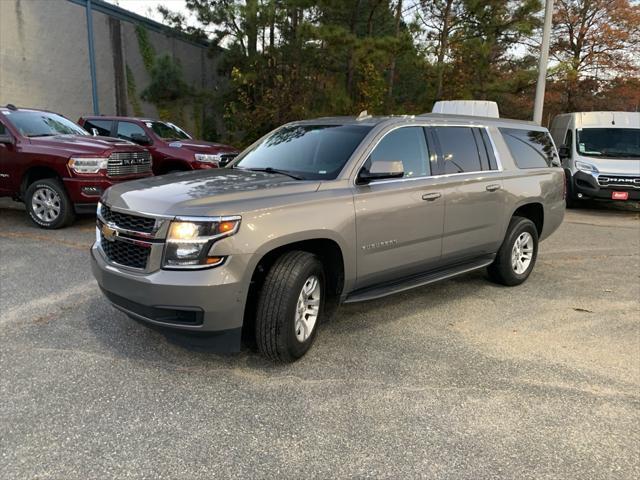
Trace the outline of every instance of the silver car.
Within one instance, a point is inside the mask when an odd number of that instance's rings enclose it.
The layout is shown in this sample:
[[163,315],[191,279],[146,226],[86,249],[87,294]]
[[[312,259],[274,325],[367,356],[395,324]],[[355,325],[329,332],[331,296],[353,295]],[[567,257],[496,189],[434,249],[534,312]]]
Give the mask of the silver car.
[[292,361],[304,355],[314,341],[320,322],[330,317],[340,303],[367,301],[486,267],[491,280],[511,286],[524,282],[535,266],[539,243],[559,227],[565,212],[564,174],[548,131],[532,123],[487,118],[429,114],[415,117],[325,118],[285,124],[245,149],[227,168],[202,172],[186,172],[136,181],[110,188],[98,208],[96,241],[91,250],[93,272],[103,292],[116,308],[145,323],[193,332],[209,332],[222,350],[239,350],[242,331],[254,337],[260,353],[277,361]]

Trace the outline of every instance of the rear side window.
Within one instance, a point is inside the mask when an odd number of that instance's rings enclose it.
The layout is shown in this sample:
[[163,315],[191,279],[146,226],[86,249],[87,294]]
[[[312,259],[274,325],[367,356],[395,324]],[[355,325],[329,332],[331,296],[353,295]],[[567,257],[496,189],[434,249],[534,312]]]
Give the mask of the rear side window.
[[433,130],[441,149],[444,168],[444,174],[449,174],[471,172],[478,172],[483,170],[480,156],[475,136],[472,128],[468,127],[434,127]]
[[422,177],[430,175],[428,162],[429,156],[424,131],[422,127],[404,127],[392,131],[385,136],[378,144],[372,152],[364,166],[365,170],[369,168],[372,161],[403,161],[404,178],[417,177]]
[[500,130],[506,143],[517,166],[522,169],[539,168],[551,166],[555,155],[553,143],[548,133],[543,131],[533,131],[520,129],[500,128]]
[[5,126],[1,123],[0,124],[0,135],[3,135],[7,133]]
[[84,128],[92,134],[95,128],[97,135],[104,136],[110,136],[112,123],[111,121],[103,120],[86,120],[84,124]]

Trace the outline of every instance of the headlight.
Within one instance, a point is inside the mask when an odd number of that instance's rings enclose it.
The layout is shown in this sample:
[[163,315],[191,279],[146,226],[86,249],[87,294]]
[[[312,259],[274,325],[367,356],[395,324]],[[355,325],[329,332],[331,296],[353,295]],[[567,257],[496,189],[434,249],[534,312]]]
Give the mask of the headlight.
[[199,162],[206,163],[219,164],[221,160],[221,155],[217,154],[202,154],[196,153],[195,156],[195,160]]
[[575,164],[577,169],[583,172],[590,173],[598,173],[598,170],[595,166],[588,163],[583,162],[579,161],[576,161]]
[[84,174],[97,173],[101,170],[106,170],[108,166],[108,158],[102,157],[73,157],[68,161],[68,165],[75,173]]
[[238,231],[240,224],[240,217],[224,217],[211,221],[192,221],[188,219],[180,219],[171,222],[168,233],[164,256],[163,267],[170,269],[189,269],[204,268],[219,265],[224,261],[224,257],[210,255],[211,247],[218,239],[233,235]]

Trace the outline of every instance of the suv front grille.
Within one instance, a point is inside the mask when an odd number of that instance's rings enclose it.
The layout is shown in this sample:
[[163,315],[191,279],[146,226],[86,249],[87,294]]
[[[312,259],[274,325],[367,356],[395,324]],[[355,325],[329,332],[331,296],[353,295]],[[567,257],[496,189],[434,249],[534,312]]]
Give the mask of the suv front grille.
[[605,187],[628,188],[635,188],[640,189],[640,177],[636,176],[626,176],[610,175],[602,174],[598,176],[598,181],[599,185]]
[[107,172],[109,177],[113,177],[147,173],[151,172],[152,162],[150,153],[147,150],[142,152],[115,152],[110,155],[109,159]]
[[127,214],[111,210],[107,205],[102,204],[101,215],[107,223],[112,223],[121,228],[144,233],[152,233],[155,226],[155,219],[153,218],[144,217]]
[[140,269],[146,268],[148,258],[150,254],[151,248],[146,246],[137,245],[122,241],[112,241],[108,240],[101,234],[101,240],[100,244],[102,249],[109,260],[115,263],[125,266]]

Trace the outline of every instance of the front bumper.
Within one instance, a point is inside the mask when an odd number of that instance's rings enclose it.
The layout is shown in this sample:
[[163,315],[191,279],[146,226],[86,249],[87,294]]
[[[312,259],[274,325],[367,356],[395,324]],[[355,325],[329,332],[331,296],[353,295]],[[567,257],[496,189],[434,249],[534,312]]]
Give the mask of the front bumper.
[[599,199],[612,200],[612,192],[628,192],[628,200],[635,201],[640,200],[640,188],[622,184],[618,185],[609,184],[601,185],[599,181],[599,177],[607,178],[612,176],[603,174],[591,174],[579,171],[572,175],[572,190],[574,197],[585,199]]
[[115,184],[130,180],[134,180],[146,177],[151,176],[151,173],[141,175],[140,174],[129,176],[124,176],[118,179],[101,176],[95,176],[63,178],[63,182],[68,195],[72,203],[82,205],[92,205],[95,212],[95,206],[104,192],[110,187]]
[[242,327],[249,282],[245,282],[244,275],[250,255],[236,255],[228,257],[225,264],[215,268],[188,271],[160,270],[149,273],[134,272],[109,264],[97,243],[91,248],[91,262],[93,274],[106,297],[114,306],[131,317],[153,325],[186,331],[228,334],[231,345],[227,345],[229,352],[240,348],[240,332]]

